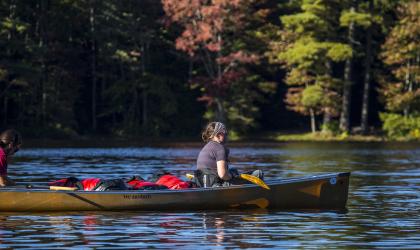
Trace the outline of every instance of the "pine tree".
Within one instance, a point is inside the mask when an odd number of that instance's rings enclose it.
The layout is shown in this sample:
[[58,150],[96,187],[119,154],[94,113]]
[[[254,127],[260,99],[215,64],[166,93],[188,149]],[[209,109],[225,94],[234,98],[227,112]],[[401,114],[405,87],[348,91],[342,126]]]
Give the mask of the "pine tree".
[[339,115],[340,90],[341,84],[340,79],[333,77],[332,64],[344,61],[352,56],[352,52],[351,47],[346,44],[340,42],[336,37],[340,12],[339,13],[340,6],[339,1],[325,1],[305,0],[300,2],[300,12],[295,14],[282,16],[281,20],[284,26],[279,32],[279,41],[273,42],[270,56],[273,62],[283,63],[288,71],[286,82],[290,87],[285,99],[290,109],[311,117],[311,127],[312,133],[316,131],[315,115],[324,114],[323,129],[327,130],[332,117]]
[[391,70],[392,76],[384,81],[381,89],[384,96],[387,110],[394,112],[402,112],[406,116],[419,111],[420,92],[420,88],[419,84],[420,80],[420,5],[418,1],[412,1],[401,4],[398,9],[398,21],[389,34],[383,46],[382,58],[384,62]]

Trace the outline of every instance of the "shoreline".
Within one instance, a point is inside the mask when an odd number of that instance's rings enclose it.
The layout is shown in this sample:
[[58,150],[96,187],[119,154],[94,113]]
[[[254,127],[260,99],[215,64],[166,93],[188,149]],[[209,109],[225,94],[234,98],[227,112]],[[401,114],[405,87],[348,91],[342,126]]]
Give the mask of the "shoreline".
[[[65,139],[45,138],[32,138],[24,139],[24,147],[28,148],[37,147],[178,147],[200,147],[205,144],[199,138],[185,137],[171,138],[157,137],[141,138],[129,137],[131,138],[112,136],[114,137],[104,136],[84,136],[82,137]],[[352,135],[346,136],[340,135],[336,136],[307,133],[270,133],[272,134],[258,135],[247,137],[242,137],[230,138],[229,145],[237,147],[255,146],[262,147],[280,145],[286,143],[313,143],[317,144],[342,143],[399,143],[408,144],[419,143],[420,141],[406,138],[398,139],[389,139],[383,136],[371,135],[366,136],[358,135]]]

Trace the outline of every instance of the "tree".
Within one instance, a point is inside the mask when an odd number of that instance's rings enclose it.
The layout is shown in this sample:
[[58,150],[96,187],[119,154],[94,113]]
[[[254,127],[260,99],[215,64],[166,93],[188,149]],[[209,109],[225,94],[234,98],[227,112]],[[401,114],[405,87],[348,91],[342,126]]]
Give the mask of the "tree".
[[194,72],[191,81],[192,85],[203,89],[203,95],[199,100],[207,102],[214,112],[208,112],[208,118],[214,118],[220,121],[225,121],[229,118],[226,113],[228,108],[233,103],[227,103],[227,95],[236,82],[242,81],[249,74],[243,64],[252,64],[258,62],[258,56],[245,50],[242,42],[235,38],[235,34],[239,34],[246,24],[245,14],[252,1],[248,0],[221,0],[217,1],[197,0],[162,0],[164,10],[170,21],[179,24],[183,29],[182,33],[176,40],[176,48],[189,54],[194,64],[199,63],[204,67]]
[[2,11],[0,29],[0,46],[1,50],[0,71],[0,97],[2,101],[2,124],[4,126],[10,122],[21,122],[18,115],[13,115],[12,108],[20,103],[24,97],[21,93],[24,90],[28,89],[28,76],[31,72],[29,64],[25,57],[27,53],[26,47],[23,39],[28,33],[29,24],[24,20],[19,17],[20,12],[22,11],[18,1],[12,0],[8,1],[1,1],[0,8]]
[[[373,34],[373,24],[368,26],[366,33],[366,38],[365,61],[365,68],[363,88],[362,110],[361,111],[361,130],[362,134],[367,134],[369,125],[368,123],[369,113],[370,90],[371,88],[371,74],[373,58],[372,38]],[[371,16],[373,16],[374,2],[373,0],[368,1],[367,13]]]
[[[373,58],[372,38],[374,31],[372,27],[382,21],[382,17],[378,14],[378,10],[374,11],[374,1],[366,1],[350,0],[345,3],[345,8],[340,17],[340,25],[347,28],[347,44],[352,48],[354,56],[346,60],[344,72],[343,98],[341,115],[340,116],[340,129],[344,132],[349,132],[351,123],[350,116],[351,111],[352,87],[354,84],[353,75],[353,61],[362,55],[364,55],[364,62],[365,68],[364,77],[362,107],[362,113],[361,117],[362,129],[365,133],[367,128],[368,108],[370,87],[371,69]],[[385,0],[380,0],[382,14],[391,5]],[[363,32],[364,41],[361,39],[359,41],[357,34]],[[364,47],[361,45],[365,42]]]
[[350,46],[339,42],[336,36],[338,19],[340,14],[339,9],[339,3],[336,1],[318,1],[307,0],[299,2],[300,6],[300,12],[294,14],[282,16],[283,29],[279,31],[279,40],[272,43],[270,55],[272,62],[281,63],[285,66],[288,71],[286,82],[290,87],[285,100],[290,109],[306,115],[310,115],[312,132],[316,132],[316,115],[324,114],[324,129],[328,128],[328,124],[331,116],[337,116],[339,112],[338,104],[340,100],[339,92],[341,84],[340,79],[333,77],[332,64],[344,61],[352,56],[352,51]]
[[382,83],[381,92],[385,99],[385,104],[388,111],[395,112],[403,112],[404,116],[408,116],[419,111],[420,91],[420,43],[418,42],[420,39],[420,3],[416,1],[411,1],[406,3],[402,3],[398,8],[398,19],[397,23],[392,29],[388,35],[382,49],[382,54],[383,62],[391,69],[392,77],[386,77]]
[[[354,58],[350,57],[346,59],[344,72],[344,76],[342,96],[342,104],[340,118],[339,127],[341,131],[345,132],[349,132],[350,126],[350,114],[351,100],[352,78],[352,64]],[[350,9],[348,13],[344,12],[344,14],[341,18],[341,24],[348,27],[348,36],[347,34],[348,45],[353,49],[355,41],[355,20],[357,20],[356,5],[357,4],[355,0],[350,0]]]
[[[106,4],[100,17],[102,27],[107,27],[103,35],[100,50],[101,67],[104,71],[100,80],[106,82],[104,89],[104,99],[106,104],[99,116],[122,121],[112,124],[114,132],[121,135],[126,134],[157,134],[166,126],[170,127],[165,120],[166,116],[176,113],[178,106],[169,81],[163,74],[164,64],[171,60],[162,57],[162,48],[167,48],[164,32],[161,21],[162,13],[162,8],[159,2],[151,1],[113,1]],[[160,65],[160,67],[153,67],[153,65]]]
[[398,18],[397,22],[388,35],[385,42],[382,47],[383,50],[381,54],[384,64],[388,66],[392,75],[382,75],[381,92],[384,99],[386,110],[389,112],[381,114],[381,119],[384,121],[383,128],[391,137],[400,136],[410,136],[419,139],[420,137],[420,51],[420,3],[417,1],[402,2],[397,10]]

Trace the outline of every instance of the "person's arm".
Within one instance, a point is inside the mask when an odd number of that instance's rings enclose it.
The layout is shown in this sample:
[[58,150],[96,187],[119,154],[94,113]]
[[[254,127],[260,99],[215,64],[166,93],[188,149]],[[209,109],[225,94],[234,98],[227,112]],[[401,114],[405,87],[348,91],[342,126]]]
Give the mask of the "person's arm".
[[8,185],[7,168],[7,157],[4,153],[4,152],[0,147],[0,187],[3,187]]
[[219,178],[226,181],[232,179],[232,176],[228,170],[228,168],[227,164],[225,160],[221,160],[216,162],[217,166],[217,170]]
[[0,187],[8,186],[12,186],[15,185],[15,182],[8,177],[9,176],[4,175],[0,175]]
[[3,175],[0,175],[0,187],[8,186],[7,185],[8,181],[7,180],[7,176]]

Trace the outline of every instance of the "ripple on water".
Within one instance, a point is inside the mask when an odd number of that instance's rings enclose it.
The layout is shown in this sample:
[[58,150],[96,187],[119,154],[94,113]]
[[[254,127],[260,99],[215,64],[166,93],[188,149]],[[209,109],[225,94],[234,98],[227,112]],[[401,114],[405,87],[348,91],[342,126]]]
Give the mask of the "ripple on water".
[[[231,148],[231,165],[241,170],[263,169],[267,178],[282,178],[327,172],[352,171],[347,213],[341,213],[320,211],[316,212],[248,210],[181,212],[134,212],[44,213],[33,214],[0,213],[0,247],[15,248],[61,249],[66,248],[148,248],[171,249],[178,247],[192,249],[256,248],[260,249],[305,248],[349,249],[396,248],[416,249],[420,241],[419,226],[420,182],[420,150],[415,146],[399,146],[376,144],[330,144],[326,146],[314,144],[282,144],[275,147],[258,148],[254,147]],[[126,177],[136,174],[148,178],[158,171],[169,171],[182,176],[193,169],[200,148],[60,148],[40,149],[21,149],[10,168],[10,176],[19,181],[47,181],[70,176],[107,178]]]

